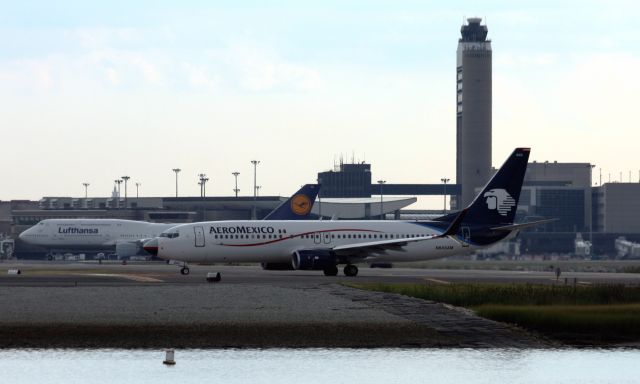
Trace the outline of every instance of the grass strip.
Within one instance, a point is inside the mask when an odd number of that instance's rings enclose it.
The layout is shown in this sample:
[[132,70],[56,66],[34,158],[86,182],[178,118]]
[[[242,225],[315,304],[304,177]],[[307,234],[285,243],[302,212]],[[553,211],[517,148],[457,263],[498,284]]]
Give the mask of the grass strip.
[[571,286],[557,285],[509,284],[479,284],[463,283],[459,284],[354,284],[350,285],[355,288],[394,293],[465,307],[476,307],[487,304],[514,305],[604,305],[635,303],[640,303],[640,287],[632,287],[621,285]]
[[394,293],[468,308],[473,310],[480,316],[496,321],[513,324],[529,330],[536,331],[570,344],[587,345],[596,345],[626,342],[635,342],[640,340],[640,287],[632,287],[621,285],[572,286],[520,284],[470,284],[350,284],[355,288]]
[[497,321],[518,325],[523,328],[543,333],[561,340],[579,344],[598,342],[616,342],[636,340],[640,339],[640,304],[620,304],[618,305],[597,305],[575,306],[559,305],[541,306],[483,305],[472,309],[480,316]]

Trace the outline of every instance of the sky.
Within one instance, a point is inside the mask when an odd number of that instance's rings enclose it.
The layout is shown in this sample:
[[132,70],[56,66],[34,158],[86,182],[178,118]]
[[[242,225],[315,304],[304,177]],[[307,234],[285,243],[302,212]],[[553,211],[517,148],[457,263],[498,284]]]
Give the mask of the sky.
[[[304,183],[314,182],[319,171],[330,170],[339,159],[372,162],[372,178],[394,183],[439,183],[443,176],[455,180],[455,54],[461,26],[466,17],[482,16],[488,27],[493,50],[493,164],[498,167],[516,146],[532,147],[531,160],[595,163],[594,182],[613,180],[638,181],[640,169],[638,106],[640,55],[640,3],[633,1],[319,1],[107,1],[0,1],[0,200],[84,195],[83,181],[90,183],[89,196],[109,196],[117,177],[130,176],[129,196],[135,194],[134,182],[140,182],[140,196],[169,196],[175,194],[174,168],[180,168],[179,195],[199,196],[198,173],[208,175],[207,195],[233,195],[235,170],[241,195],[252,195],[254,158],[258,160],[257,177],[261,195],[289,195]],[[421,198],[417,208],[441,207],[441,199]]]

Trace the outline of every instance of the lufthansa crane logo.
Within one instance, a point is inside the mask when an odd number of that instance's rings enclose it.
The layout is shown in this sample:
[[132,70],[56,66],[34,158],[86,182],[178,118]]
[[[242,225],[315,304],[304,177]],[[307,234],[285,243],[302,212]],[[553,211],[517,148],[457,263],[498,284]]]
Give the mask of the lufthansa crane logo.
[[291,200],[291,208],[294,213],[301,216],[306,215],[311,211],[312,205],[309,197],[303,194],[299,194],[294,196]]
[[506,190],[502,189],[493,189],[486,192],[483,196],[486,200],[487,208],[490,210],[497,210],[501,216],[506,216],[516,205],[516,201]]

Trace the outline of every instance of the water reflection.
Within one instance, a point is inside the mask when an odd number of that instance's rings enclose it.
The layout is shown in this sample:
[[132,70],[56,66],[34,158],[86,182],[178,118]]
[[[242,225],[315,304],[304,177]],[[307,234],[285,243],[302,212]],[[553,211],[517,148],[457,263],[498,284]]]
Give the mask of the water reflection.
[[146,350],[70,350],[1,350],[0,355],[0,383],[129,383],[134,382],[173,383],[321,383],[326,384],[362,382],[373,383],[502,383],[565,383],[569,382],[592,383],[637,383],[640,376],[640,350],[524,350],[420,349],[282,349],[256,350],[176,350],[176,367],[163,366],[164,351]]

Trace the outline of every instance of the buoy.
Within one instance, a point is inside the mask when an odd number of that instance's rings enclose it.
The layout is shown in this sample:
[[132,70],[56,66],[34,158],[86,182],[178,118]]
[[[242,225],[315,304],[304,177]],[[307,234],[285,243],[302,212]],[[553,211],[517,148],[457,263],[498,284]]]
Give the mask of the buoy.
[[163,364],[168,365],[174,365],[176,364],[174,358],[174,350],[172,349],[168,349],[166,350],[165,351],[165,359],[163,362]]
[[7,274],[12,275],[19,275],[21,274],[21,270],[19,269],[9,269],[7,272]]
[[214,273],[212,272],[208,272],[206,276],[206,281],[211,283],[212,282],[219,282],[221,279],[221,274],[218,272]]

